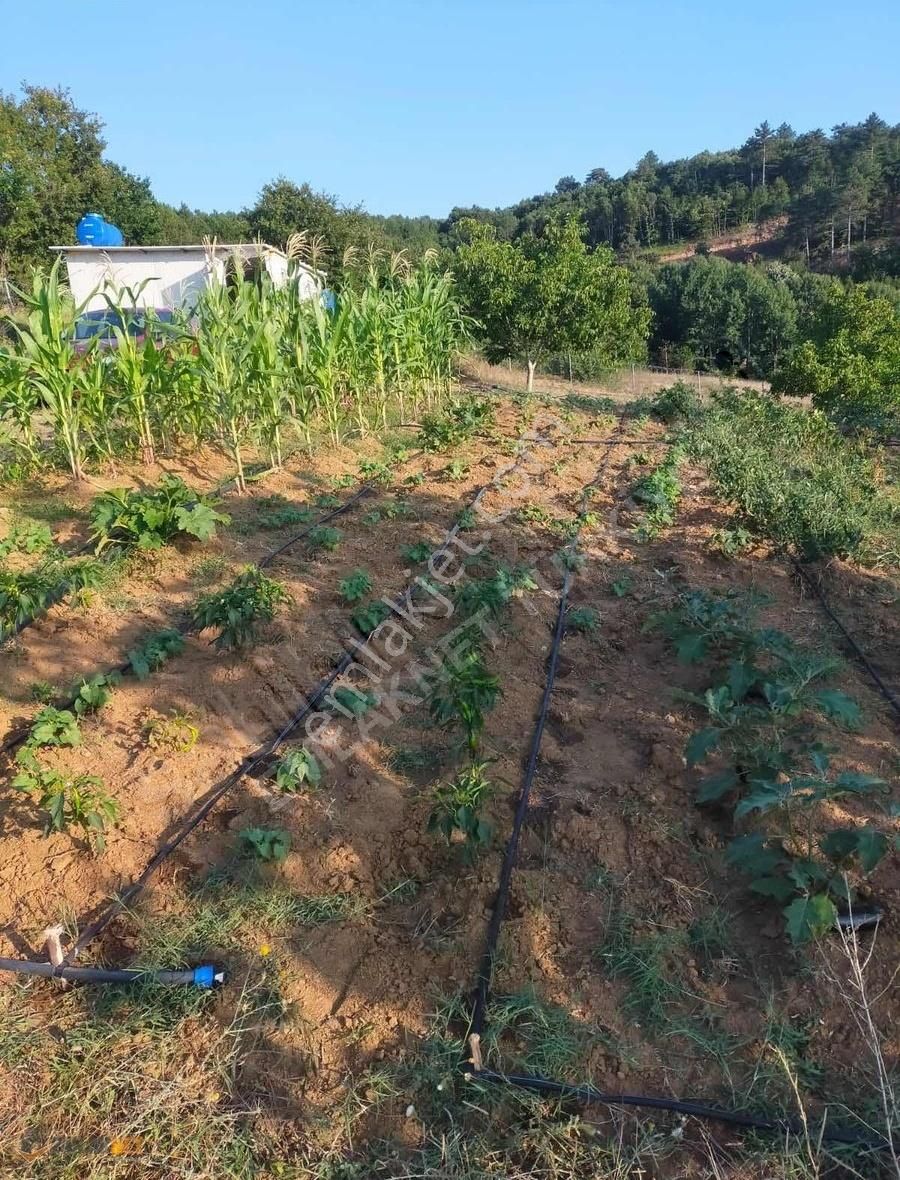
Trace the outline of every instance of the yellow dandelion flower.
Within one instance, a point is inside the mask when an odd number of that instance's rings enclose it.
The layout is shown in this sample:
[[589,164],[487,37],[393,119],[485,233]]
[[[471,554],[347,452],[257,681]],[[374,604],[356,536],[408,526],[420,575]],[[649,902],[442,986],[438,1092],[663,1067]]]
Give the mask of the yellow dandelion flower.
[[134,1138],[115,1138],[110,1142],[108,1150],[110,1155],[115,1156],[121,1156],[138,1154],[141,1149],[141,1140]]
[[261,957],[266,957],[270,955],[272,951],[271,945],[265,942],[260,945],[259,949],[259,953]]

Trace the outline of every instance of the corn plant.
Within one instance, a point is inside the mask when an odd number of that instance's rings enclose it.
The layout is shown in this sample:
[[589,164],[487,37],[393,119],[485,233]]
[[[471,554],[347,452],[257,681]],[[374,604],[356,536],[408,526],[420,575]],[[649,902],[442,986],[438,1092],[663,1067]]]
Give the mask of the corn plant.
[[199,631],[212,629],[218,632],[214,640],[215,646],[224,649],[241,647],[257,638],[260,624],[272,621],[278,606],[289,600],[289,595],[281,583],[267,577],[255,567],[247,567],[225,590],[200,596],[194,608],[192,619],[193,627]]
[[82,438],[83,412],[80,383],[82,372],[73,343],[75,321],[83,308],[74,306],[65,293],[59,278],[61,259],[56,259],[48,275],[38,271],[34,274],[31,293],[16,291],[29,313],[24,325],[13,321],[13,327],[18,337],[27,371],[27,378],[50,412],[55,437],[61,446],[73,478],[78,481],[85,479],[85,452]]
[[155,463],[155,450],[150,411],[151,400],[150,379],[152,364],[145,363],[145,354],[155,350],[155,344],[150,331],[141,340],[136,331],[134,308],[139,306],[141,292],[147,285],[149,278],[134,288],[124,287],[113,295],[104,294],[107,304],[114,317],[112,328],[117,347],[111,351],[114,377],[119,387],[119,405],[136,430],[142,460],[146,465]]

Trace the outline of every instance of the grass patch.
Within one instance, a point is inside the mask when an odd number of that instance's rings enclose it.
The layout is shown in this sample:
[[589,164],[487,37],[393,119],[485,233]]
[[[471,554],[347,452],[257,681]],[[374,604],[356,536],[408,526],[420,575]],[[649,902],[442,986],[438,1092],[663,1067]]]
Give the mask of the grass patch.
[[711,410],[701,417],[688,434],[691,455],[704,463],[721,496],[741,511],[745,525],[778,544],[792,547],[804,560],[832,557],[852,557],[867,564],[896,564],[900,559],[900,505],[895,491],[889,491],[864,442],[843,437],[825,416],[815,411],[787,406],[764,394],[726,390],[716,396]]

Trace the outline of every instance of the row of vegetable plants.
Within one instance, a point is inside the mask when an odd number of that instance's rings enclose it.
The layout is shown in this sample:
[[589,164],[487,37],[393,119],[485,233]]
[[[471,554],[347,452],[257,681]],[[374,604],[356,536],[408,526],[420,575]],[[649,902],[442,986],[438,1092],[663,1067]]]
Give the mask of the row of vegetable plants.
[[[24,474],[59,456],[77,481],[85,478],[89,463],[136,457],[151,464],[159,453],[211,443],[223,449],[234,463],[239,490],[245,489],[247,448],[256,447],[274,467],[282,466],[286,428],[311,448],[316,432],[325,432],[335,444],[351,431],[363,435],[441,404],[450,391],[455,357],[468,329],[449,276],[428,257],[415,267],[396,257],[387,267],[372,258],[361,272],[350,272],[332,308],[321,298],[302,299],[296,280],[277,288],[266,277],[247,279],[240,259],[230,268],[229,281],[208,286],[190,313],[176,311],[169,323],[142,311],[139,326],[133,310],[141,292],[126,289],[106,296],[114,317],[115,347],[103,347],[96,338],[81,351],[75,340],[75,324],[80,314],[61,281],[58,261],[49,273],[35,272],[31,290],[19,292],[28,314],[26,321],[10,320],[18,347],[0,349],[0,421],[6,421],[17,461],[7,466]],[[48,456],[41,425],[49,421],[52,443]]]
[[[275,737],[249,756],[186,815],[150,860],[144,870],[82,933],[67,958],[69,962],[102,931],[122,904],[131,904],[159,867],[228,792],[238,785],[245,775],[266,773],[274,790],[289,794],[319,786],[324,772],[317,758],[305,745],[288,745],[306,716],[324,707],[346,717],[358,717],[378,703],[377,696],[341,682],[355,658],[349,646],[328,674],[303,696],[301,705]],[[455,676],[456,659],[446,665],[450,683],[444,696],[447,728],[462,725],[470,769],[477,765],[485,714],[500,693],[498,684],[491,698],[473,697],[472,679],[479,670],[480,644],[472,644],[456,651],[465,666],[460,676]],[[477,611],[484,601],[500,611],[531,583],[527,572],[498,566],[485,578],[474,579],[474,588],[457,593],[459,609]],[[490,837],[480,809],[493,790],[482,774],[475,784],[474,799],[470,794],[453,809],[454,822],[448,833],[461,832],[469,857]],[[259,828],[240,833],[242,842],[252,854],[266,860],[282,860],[290,850],[290,834],[283,829]],[[416,548],[419,563],[438,557],[458,531],[474,527],[477,504],[494,481],[484,485],[458,515],[443,545],[435,549],[425,543]],[[489,403],[481,403],[485,408],[472,412],[451,410],[449,434],[462,441],[490,423],[492,412]],[[365,571],[355,570],[340,581],[338,592],[349,606],[359,602],[372,591],[372,579]],[[413,579],[394,601],[402,603],[404,595],[415,590],[418,579]],[[436,794],[434,813],[443,813],[445,796]],[[365,635],[370,620],[361,617],[355,625]],[[463,801],[479,813],[460,811]],[[411,559],[408,545],[400,551],[405,560]],[[435,820],[432,830],[444,832],[445,827]],[[435,673],[435,694],[443,670]],[[522,461],[521,453],[512,468]]]
[[[226,588],[201,594],[190,609],[185,627],[156,632],[128,654],[124,663],[111,671],[80,682],[66,708],[46,705],[36,716],[16,757],[18,772],[11,785],[29,796],[46,819],[45,833],[79,827],[93,850],[102,850],[104,829],[119,820],[119,806],[96,776],[67,777],[41,764],[38,753],[42,748],[81,745],[80,717],[103,707],[124,672],[131,672],[142,680],[183,649],[187,633],[212,632],[212,643],[220,650],[238,650],[258,640],[261,628],[271,622],[290,596],[282,583],[262,572],[268,558],[258,565],[245,567]],[[156,490],[111,491],[98,496],[92,509],[93,536],[100,550],[111,544],[127,549],[155,549],[185,534],[203,541],[213,536],[217,525],[229,519],[177,478],[165,476]],[[432,415],[425,449],[436,450],[468,440],[491,421],[491,406],[480,402],[474,408],[463,402],[453,404],[444,416]],[[309,527],[300,535],[313,550],[333,551],[343,538],[340,530],[322,524]],[[389,613],[383,602],[355,607],[354,622],[365,635]],[[341,593],[349,603],[359,601],[371,588],[371,579],[361,570],[341,581]],[[368,461],[361,464],[362,474],[383,483],[391,481],[397,461],[408,456],[392,452],[393,467]],[[288,523],[279,515],[276,526],[297,523],[293,515]],[[287,783],[293,770],[289,766],[280,772]],[[305,764],[310,775],[315,774],[315,759]]]
[[649,617],[646,629],[662,631],[681,663],[709,665],[709,684],[703,692],[679,694],[704,715],[704,725],[690,737],[684,753],[689,769],[712,761],[716,768],[697,784],[697,804],[727,819],[731,835],[725,860],[750,878],[750,890],[781,905],[787,933],[796,944],[808,941],[835,927],[839,914],[858,903],[859,887],[892,847],[893,841],[880,824],[869,820],[836,826],[829,818],[829,804],[857,800],[880,805],[888,822],[896,810],[886,799],[888,785],[883,779],[851,769],[834,770],[828,728],[855,730],[862,724],[859,704],[830,683],[841,664],[832,657],[798,643],[782,631],[758,625],[758,612],[765,603],[763,597],[731,592],[720,596],[689,588],[680,593],[674,605]]

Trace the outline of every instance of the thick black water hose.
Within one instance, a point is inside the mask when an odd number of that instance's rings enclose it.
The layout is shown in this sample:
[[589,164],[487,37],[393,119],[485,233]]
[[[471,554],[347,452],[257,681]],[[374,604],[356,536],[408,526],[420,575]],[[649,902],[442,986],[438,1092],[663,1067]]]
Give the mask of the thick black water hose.
[[727,1124],[751,1130],[786,1133],[802,1136],[808,1132],[812,1139],[855,1145],[875,1151],[891,1150],[891,1143],[884,1137],[874,1139],[864,1133],[825,1126],[818,1128],[807,1128],[801,1119],[794,1117],[763,1117],[746,1112],[723,1109],[711,1104],[649,1095],[605,1093],[589,1085],[573,1085],[546,1078],[522,1074],[506,1074],[484,1068],[470,1069],[465,1072],[467,1077],[477,1081],[511,1085],[549,1096],[568,1098],[587,1103],[659,1110]]
[[194,986],[206,989],[224,981],[224,972],[209,964],[185,970],[115,969],[65,966],[55,966],[48,962],[35,962],[0,957],[0,970],[35,976],[59,979],[74,983],[112,983],[127,984],[139,982],[155,983],[172,986]]

